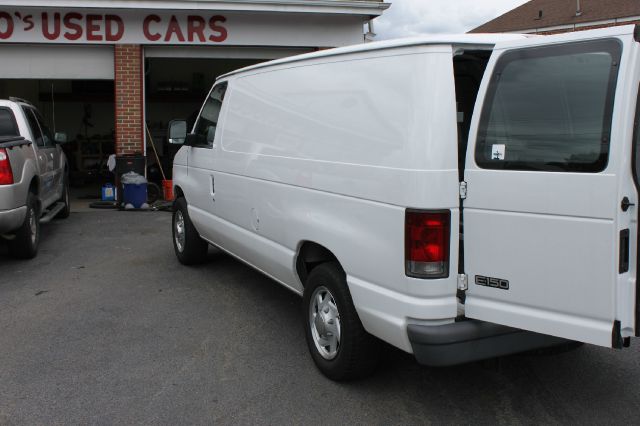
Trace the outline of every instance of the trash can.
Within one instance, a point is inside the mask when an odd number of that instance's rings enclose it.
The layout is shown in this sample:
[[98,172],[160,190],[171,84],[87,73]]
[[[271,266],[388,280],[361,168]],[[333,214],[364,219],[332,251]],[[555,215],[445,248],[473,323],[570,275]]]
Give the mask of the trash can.
[[147,181],[143,176],[133,171],[122,174],[121,179],[123,190],[122,204],[125,209],[136,208],[134,209],[147,208]]
[[119,155],[115,157],[116,162],[115,166],[116,184],[118,190],[116,191],[117,197],[117,203],[120,208],[125,207],[123,206],[124,196],[124,188],[121,179],[123,175],[129,172],[134,172],[140,175],[144,176],[146,167],[146,159],[144,155],[140,154],[128,154],[126,155]]
[[126,208],[130,205],[137,209],[141,208],[146,203],[147,199],[147,183],[139,184],[129,184],[125,183],[124,186],[123,202]]

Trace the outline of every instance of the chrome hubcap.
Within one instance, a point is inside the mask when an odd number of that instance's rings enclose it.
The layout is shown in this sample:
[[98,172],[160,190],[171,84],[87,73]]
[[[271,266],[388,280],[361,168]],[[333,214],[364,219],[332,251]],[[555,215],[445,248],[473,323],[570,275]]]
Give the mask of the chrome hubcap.
[[37,238],[37,221],[35,213],[31,207],[28,212],[29,217],[28,218],[32,244],[35,245]]
[[334,298],[328,289],[323,286],[319,286],[313,293],[309,309],[309,324],[315,345],[321,356],[325,359],[330,360],[336,357],[340,348],[341,328],[340,315]]
[[184,217],[181,211],[177,210],[174,216],[174,237],[177,248],[179,252],[183,252],[185,243],[185,228]]

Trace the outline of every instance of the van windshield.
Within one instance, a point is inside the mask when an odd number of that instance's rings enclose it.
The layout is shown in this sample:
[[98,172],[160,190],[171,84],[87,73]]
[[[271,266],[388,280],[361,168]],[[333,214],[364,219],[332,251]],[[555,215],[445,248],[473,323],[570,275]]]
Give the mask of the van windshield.
[[504,54],[499,60],[491,80],[482,114],[475,154],[476,161],[480,167],[494,169],[588,172],[600,172],[607,166],[614,96],[622,46],[615,40],[605,40],[516,50]]

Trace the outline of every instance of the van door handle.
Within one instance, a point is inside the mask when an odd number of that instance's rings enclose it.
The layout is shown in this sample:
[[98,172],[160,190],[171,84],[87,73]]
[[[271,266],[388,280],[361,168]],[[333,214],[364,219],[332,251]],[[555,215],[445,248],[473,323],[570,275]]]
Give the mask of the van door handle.
[[625,196],[622,200],[621,203],[621,208],[623,212],[626,212],[631,206],[635,206],[635,204],[630,202],[629,198]]
[[622,274],[629,271],[629,267],[630,249],[629,245],[630,239],[630,233],[629,229],[625,229],[620,231],[620,237],[619,242],[620,246],[619,249],[619,273]]
[[213,174],[211,177],[211,193],[212,201],[216,202],[215,201],[215,180]]

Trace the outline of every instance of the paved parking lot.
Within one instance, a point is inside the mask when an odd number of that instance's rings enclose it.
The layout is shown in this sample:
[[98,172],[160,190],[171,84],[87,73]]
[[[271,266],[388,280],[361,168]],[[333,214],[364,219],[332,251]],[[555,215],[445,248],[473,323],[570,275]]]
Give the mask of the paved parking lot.
[[630,350],[614,351],[587,346],[572,352],[555,355],[520,355],[502,359],[499,363],[480,363],[444,369],[420,368],[409,355],[390,349],[385,364],[374,377],[356,383],[336,384],[318,374],[305,347],[298,297],[228,256],[211,249],[208,264],[190,269],[179,265],[172,252],[169,214],[104,211],[82,211],[44,226],[40,256],[29,262],[12,261],[0,248],[0,424],[125,424],[136,423],[159,424],[438,424],[589,423],[608,424],[635,423],[640,413],[640,342],[633,342]]

